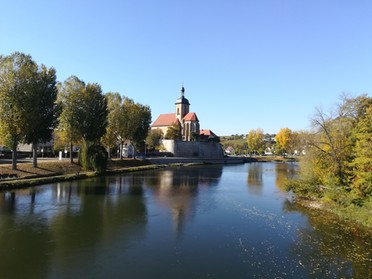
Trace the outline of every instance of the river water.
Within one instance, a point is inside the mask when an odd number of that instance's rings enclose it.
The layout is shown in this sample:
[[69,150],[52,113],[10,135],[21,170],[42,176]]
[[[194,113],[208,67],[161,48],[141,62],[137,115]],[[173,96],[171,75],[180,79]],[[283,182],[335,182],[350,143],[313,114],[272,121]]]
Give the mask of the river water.
[[287,177],[295,175],[296,163],[252,163],[241,165],[212,165],[197,167],[180,167],[44,185],[38,187],[0,193],[0,278],[235,278],[372,278],[372,246],[371,231],[341,222],[335,217],[319,212],[297,207],[291,203],[291,196],[280,188]]

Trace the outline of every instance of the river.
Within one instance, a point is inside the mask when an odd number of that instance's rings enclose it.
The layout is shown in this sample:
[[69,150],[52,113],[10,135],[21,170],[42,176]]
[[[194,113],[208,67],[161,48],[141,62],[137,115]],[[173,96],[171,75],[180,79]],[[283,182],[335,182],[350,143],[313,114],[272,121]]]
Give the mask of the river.
[[371,231],[342,222],[332,215],[299,207],[291,202],[291,195],[280,189],[286,178],[295,175],[297,163],[250,163],[239,165],[212,165],[193,167],[177,167],[44,185],[32,188],[0,192],[0,278],[208,278],[372,278],[372,248]]

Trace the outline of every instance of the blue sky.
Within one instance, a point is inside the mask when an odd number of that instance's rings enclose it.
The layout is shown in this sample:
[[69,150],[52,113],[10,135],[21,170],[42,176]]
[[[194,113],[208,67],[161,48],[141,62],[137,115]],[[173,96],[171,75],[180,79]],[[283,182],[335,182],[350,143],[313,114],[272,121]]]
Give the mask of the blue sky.
[[174,102],[179,96],[182,82],[186,90],[185,95],[191,103],[190,111],[197,112],[202,129],[210,129],[219,135],[246,134],[252,129],[260,128],[269,133],[277,133],[280,128],[287,127],[293,130],[307,129],[316,106],[328,110],[338,102],[341,93],[348,92],[352,97],[365,93],[370,96],[372,91],[372,1],[328,0],[170,0],[114,0],[96,1],[68,0],[64,1],[36,0],[0,0],[0,54],[8,55],[15,51],[20,51],[31,55],[37,63],[56,68],[59,81],[63,81],[71,75],[75,75],[86,82],[96,82],[100,84],[104,92],[118,92],[139,102],[151,106],[153,122],[160,113],[174,112]]

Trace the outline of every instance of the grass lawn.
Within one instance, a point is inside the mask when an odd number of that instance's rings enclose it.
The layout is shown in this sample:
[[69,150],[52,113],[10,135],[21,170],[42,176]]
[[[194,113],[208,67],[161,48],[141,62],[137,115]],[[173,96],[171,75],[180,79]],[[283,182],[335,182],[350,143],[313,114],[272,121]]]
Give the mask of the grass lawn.
[[[0,174],[1,180],[13,178],[13,179],[20,178],[33,178],[38,177],[59,175],[70,174],[75,174],[82,171],[81,167],[76,163],[72,164],[68,161],[51,160],[45,161],[39,160],[37,168],[33,168],[31,163],[17,163],[17,170],[12,170],[12,164],[0,164]],[[108,170],[116,170],[125,168],[141,166],[151,164],[145,160],[127,159],[120,160],[118,159],[114,159],[108,162]]]

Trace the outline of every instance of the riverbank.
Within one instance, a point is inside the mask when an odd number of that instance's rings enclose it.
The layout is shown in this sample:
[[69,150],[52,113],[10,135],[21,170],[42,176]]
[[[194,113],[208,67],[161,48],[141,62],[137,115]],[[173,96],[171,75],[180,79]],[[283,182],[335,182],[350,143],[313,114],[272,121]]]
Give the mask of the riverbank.
[[[17,170],[12,170],[12,164],[0,164],[0,190],[10,189],[34,186],[47,183],[80,179],[102,175],[98,173],[90,171],[83,171],[76,161],[72,164],[67,159],[63,160],[44,159],[46,160],[39,160],[37,168],[33,168],[31,162],[23,162],[17,164]],[[297,160],[292,158],[274,157],[248,157],[230,156],[217,160],[208,160],[196,158],[163,157],[142,159],[113,159],[108,161],[107,170],[103,175],[107,175],[126,172],[162,168],[168,166],[211,164],[238,164],[250,162],[261,162],[278,161],[283,162]]]
[[327,201],[320,199],[312,199],[301,197],[297,197],[294,202],[300,206],[314,210],[326,212],[330,213],[336,216],[341,220],[359,225],[361,225],[366,228],[372,231],[372,204],[370,203],[360,206],[352,204],[345,206],[339,204],[335,202],[328,200]]
[[[65,181],[80,179],[101,175],[103,175],[92,171],[83,171],[81,167],[75,162],[72,164],[68,161],[50,160],[38,162],[38,168],[33,168],[31,163],[19,163],[17,166],[17,170],[12,170],[11,164],[0,164],[0,190],[20,188],[34,186],[46,183]],[[163,165],[155,165],[147,160],[137,160],[129,159],[119,160],[115,159],[109,161],[107,170],[104,175],[124,172],[160,168],[165,166]]]

